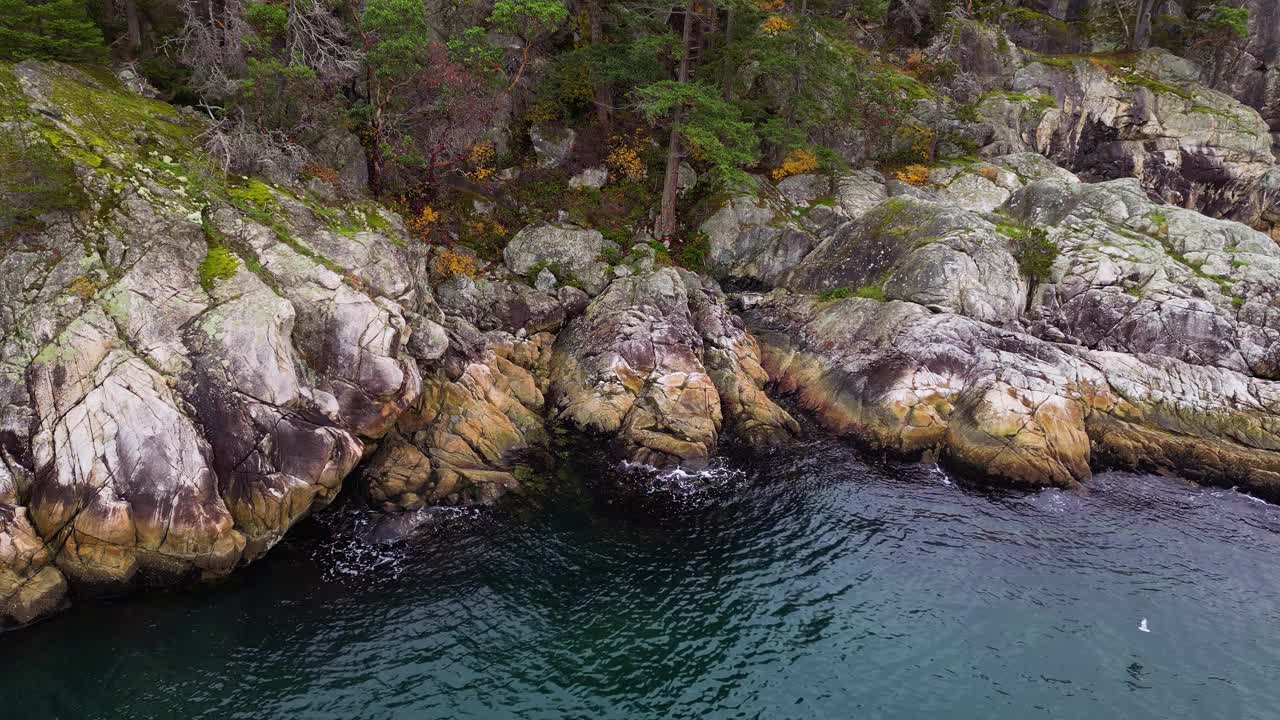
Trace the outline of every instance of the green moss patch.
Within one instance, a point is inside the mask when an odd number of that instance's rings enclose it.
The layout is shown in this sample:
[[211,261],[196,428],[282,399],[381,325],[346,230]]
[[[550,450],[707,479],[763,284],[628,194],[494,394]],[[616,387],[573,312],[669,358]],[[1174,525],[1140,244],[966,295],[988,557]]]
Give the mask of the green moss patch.
[[204,259],[199,267],[199,277],[201,286],[208,292],[212,290],[217,283],[234,277],[240,265],[239,259],[230,249],[223,247],[210,247]]

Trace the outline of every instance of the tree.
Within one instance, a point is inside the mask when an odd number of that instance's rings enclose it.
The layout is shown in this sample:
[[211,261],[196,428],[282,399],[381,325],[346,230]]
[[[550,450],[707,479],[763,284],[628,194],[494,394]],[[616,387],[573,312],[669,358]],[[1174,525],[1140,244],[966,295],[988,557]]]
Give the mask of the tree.
[[15,61],[31,58],[72,62],[103,62],[107,56],[105,42],[101,31],[89,17],[83,0],[0,0],[0,59]]
[[693,39],[695,23],[701,21],[696,12],[696,0],[688,0],[683,13],[681,49],[680,62],[675,85],[665,82],[650,86],[641,94],[643,111],[651,120],[658,117],[669,116],[671,126],[659,218],[655,227],[657,237],[666,238],[674,234],[677,228],[676,203],[678,188],[678,170],[682,157],[680,143],[684,127],[686,109],[685,104],[691,96],[690,88],[679,87],[689,83],[694,49]]
[[505,93],[509,95],[517,88],[532,58],[535,47],[562,25],[568,16],[568,9],[561,0],[497,0],[486,21],[490,29],[517,39],[519,44],[514,68],[508,70],[502,63],[503,52],[490,45],[486,28],[475,26],[464,31],[461,37],[450,43],[451,52],[469,67],[498,75],[505,75],[508,79]]
[[367,101],[364,108],[371,191],[376,197],[384,193],[388,178],[394,175],[402,190],[434,191],[441,170],[458,162],[482,136],[494,115],[496,90],[476,68],[493,64],[493,52],[477,43],[473,32],[469,41],[452,43],[452,48],[429,42],[426,16],[422,0],[370,0],[358,17],[356,32],[364,48]]
[[1154,9],[1159,0],[1135,0],[1136,17],[1130,44],[1130,49],[1136,51],[1146,49],[1150,44]]
[[677,231],[676,202],[678,187],[678,168],[686,150],[709,164],[724,183],[736,183],[746,179],[743,168],[758,162],[759,138],[752,124],[742,119],[740,109],[734,104],[723,99],[717,87],[688,80],[666,80],[636,90],[641,111],[651,122],[665,120],[670,124],[670,136],[660,215],[655,228],[655,235],[666,239]]
[[367,102],[366,137],[369,160],[370,191],[376,196],[382,195],[385,172],[385,152],[388,139],[388,113],[399,91],[410,86],[425,67],[427,56],[427,27],[424,6],[421,0],[370,0],[361,12],[356,0],[348,0],[350,10],[356,21],[356,32],[364,49]]

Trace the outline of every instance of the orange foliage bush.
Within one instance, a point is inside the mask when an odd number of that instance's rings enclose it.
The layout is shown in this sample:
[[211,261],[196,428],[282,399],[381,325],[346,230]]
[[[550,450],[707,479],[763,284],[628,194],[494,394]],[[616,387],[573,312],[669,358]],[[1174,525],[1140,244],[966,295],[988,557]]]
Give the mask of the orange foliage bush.
[[790,176],[814,171],[819,168],[819,161],[814,153],[806,149],[797,149],[789,153],[778,168],[774,169],[771,173],[773,180],[778,181]]
[[432,269],[434,273],[445,278],[461,275],[468,277],[476,277],[479,272],[475,257],[445,249],[435,256],[432,261]]
[[918,164],[912,164],[904,167],[896,172],[896,179],[913,186],[921,186],[927,183],[930,175],[930,171],[928,167]]

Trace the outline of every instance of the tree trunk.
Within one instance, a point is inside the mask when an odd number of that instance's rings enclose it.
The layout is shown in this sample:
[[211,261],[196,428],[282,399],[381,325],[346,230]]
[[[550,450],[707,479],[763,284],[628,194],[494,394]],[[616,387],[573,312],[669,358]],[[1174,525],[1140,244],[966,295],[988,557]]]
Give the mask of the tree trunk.
[[[680,130],[684,115],[684,107],[677,107],[673,113],[668,154],[665,171],[660,215],[655,230],[658,237],[665,239],[675,234],[677,228],[676,207],[679,165],[682,157],[680,145]],[[683,28],[683,53],[677,79],[681,84],[689,81],[694,19],[694,0],[689,0],[685,10]]]
[[373,117],[370,126],[370,133],[368,153],[369,189],[374,198],[381,198],[383,191],[384,160],[383,153],[383,144],[385,129],[383,98],[380,88],[376,85],[377,80],[371,68],[368,73],[369,89],[373,106]]
[[129,54],[131,58],[136,58],[141,48],[142,43],[141,28],[141,22],[137,6],[136,0],[124,0],[124,7],[127,29],[127,34]]
[[1152,28],[1152,14],[1154,10],[1154,0],[1137,0],[1137,15],[1135,23],[1131,49],[1135,51],[1140,51],[1149,47]]
[[[722,96],[729,101],[733,98],[733,88],[735,76],[735,69],[731,63],[725,63],[721,80],[722,84]],[[726,46],[733,42],[733,35],[735,28],[735,14],[733,6],[729,5],[726,10],[726,18],[724,34]]]
[[[597,121],[601,128],[607,132],[611,123],[611,110],[613,102],[611,90],[607,84],[602,83],[594,89],[594,102],[596,110]],[[587,11],[589,18],[590,43],[594,47],[598,47],[604,43],[603,20],[602,15],[601,0],[587,0]]]

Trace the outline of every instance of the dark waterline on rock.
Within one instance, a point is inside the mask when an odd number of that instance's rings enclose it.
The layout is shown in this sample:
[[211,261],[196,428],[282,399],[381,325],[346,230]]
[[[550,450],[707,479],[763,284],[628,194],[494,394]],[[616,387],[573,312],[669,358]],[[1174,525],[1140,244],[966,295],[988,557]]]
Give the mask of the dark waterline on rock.
[[732,459],[709,478],[670,480],[675,486],[608,503],[599,487],[610,473],[593,459],[565,469],[535,498],[498,511],[444,513],[406,542],[371,544],[371,516],[339,508],[307,523],[267,557],[219,586],[80,605],[48,622],[0,637],[0,694],[8,717],[109,718],[813,718],[846,717],[941,718],[1271,718],[1280,710],[1280,561],[1280,509],[1227,490],[1204,489],[1171,479],[1116,473],[1098,475],[1087,493],[989,494],[961,487],[931,466],[866,464],[854,451],[833,442],[817,441],[759,461]]

